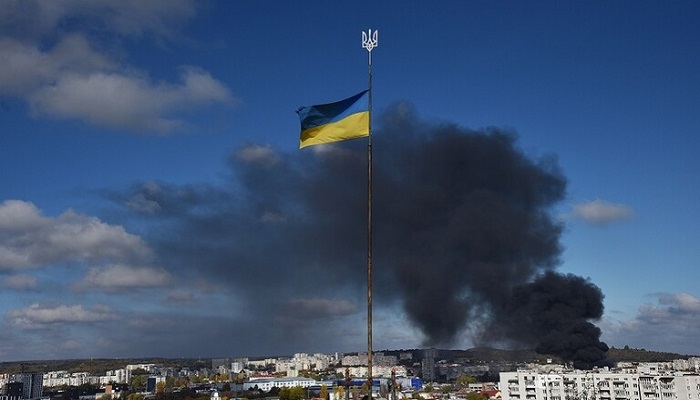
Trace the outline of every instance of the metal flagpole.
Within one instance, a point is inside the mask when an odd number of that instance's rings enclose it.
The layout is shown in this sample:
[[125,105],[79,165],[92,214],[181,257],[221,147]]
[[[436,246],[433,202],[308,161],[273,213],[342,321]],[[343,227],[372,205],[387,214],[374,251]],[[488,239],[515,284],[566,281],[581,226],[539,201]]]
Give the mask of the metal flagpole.
[[368,162],[367,166],[368,172],[367,191],[368,195],[367,214],[367,318],[368,368],[368,399],[372,398],[373,373],[372,368],[372,299],[372,122],[372,50],[378,46],[378,31],[370,29],[366,32],[362,31],[362,47],[368,50],[368,99],[369,121],[368,152]]

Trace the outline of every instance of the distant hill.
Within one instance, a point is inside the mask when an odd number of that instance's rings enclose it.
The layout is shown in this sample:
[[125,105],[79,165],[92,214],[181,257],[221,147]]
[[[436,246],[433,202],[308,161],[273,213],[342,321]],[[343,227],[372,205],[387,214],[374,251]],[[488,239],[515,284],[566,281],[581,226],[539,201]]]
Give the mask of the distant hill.
[[39,372],[53,371],[86,372],[96,375],[104,375],[106,371],[111,370],[121,369],[130,364],[153,364],[165,366],[171,366],[188,367],[196,369],[207,367],[211,368],[211,359],[202,359],[204,360],[178,358],[174,359],[164,358],[143,358],[141,359],[79,359],[57,360],[42,360],[7,362],[0,362],[0,373]]
[[[544,363],[550,360],[554,363],[563,363],[562,360],[554,356],[540,354],[532,350],[507,350],[483,347],[461,350],[453,350],[437,349],[437,359],[460,360],[468,361],[472,363]],[[634,362],[665,362],[692,357],[692,355],[683,355],[675,353],[654,351],[643,349],[636,349],[627,347],[620,349],[612,347],[607,353],[607,357],[615,363],[623,361]],[[423,350],[419,349],[393,351],[389,349],[383,352],[397,355],[403,352],[412,352],[414,361],[420,361],[423,356]]]
[[644,349],[638,349],[626,347],[621,349],[612,347],[607,353],[608,357],[615,362],[625,361],[634,362],[666,362],[678,359],[687,359],[695,356],[691,355],[683,355],[675,353],[653,351],[649,351]]
[[[63,370],[70,372],[86,372],[96,375],[103,375],[106,371],[124,368],[127,364],[155,364],[170,367],[188,367],[194,369],[211,368],[211,359],[159,358],[143,358],[139,359],[97,359],[75,360],[52,360],[0,362],[0,373],[39,372]],[[455,350],[437,349],[437,360],[449,360],[474,364],[485,363],[500,363],[509,364],[532,363],[544,363],[550,360],[555,363],[562,363],[561,359],[551,356],[539,354],[531,350],[509,350],[482,347],[462,350]],[[666,352],[652,351],[644,349],[636,349],[626,347],[622,349],[612,348],[607,353],[608,358],[614,362],[626,361],[631,362],[666,362],[678,359],[686,359],[693,356]],[[423,357],[423,349],[382,350],[384,353],[399,356],[400,353],[412,353],[412,362],[420,362]]]

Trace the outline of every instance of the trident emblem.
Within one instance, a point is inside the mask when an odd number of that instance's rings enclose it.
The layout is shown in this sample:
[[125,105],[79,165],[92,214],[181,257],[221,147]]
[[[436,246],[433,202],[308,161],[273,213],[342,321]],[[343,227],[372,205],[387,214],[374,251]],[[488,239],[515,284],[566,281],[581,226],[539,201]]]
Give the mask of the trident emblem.
[[376,47],[378,46],[378,30],[372,31],[372,29],[369,29],[368,32],[362,32],[362,47],[366,49],[370,52]]

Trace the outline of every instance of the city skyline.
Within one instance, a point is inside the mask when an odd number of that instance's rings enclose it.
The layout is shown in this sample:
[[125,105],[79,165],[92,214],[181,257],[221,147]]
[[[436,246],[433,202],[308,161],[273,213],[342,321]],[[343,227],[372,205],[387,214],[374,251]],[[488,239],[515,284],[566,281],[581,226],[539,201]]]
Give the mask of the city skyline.
[[[373,52],[373,112],[377,187],[374,349],[440,347],[469,348],[484,344],[515,345],[517,341],[493,314],[513,309],[498,301],[547,271],[582,278],[602,291],[601,339],[610,346],[642,348],[692,355],[700,352],[691,339],[700,334],[700,293],[697,288],[699,250],[697,246],[700,190],[693,177],[699,166],[700,45],[699,4],[687,0],[666,5],[656,2],[445,2],[435,6],[418,2],[292,3],[160,1],[0,2],[0,84],[0,328],[0,360],[134,357],[210,357],[216,354],[276,354],[366,350],[364,216],[363,139],[299,150],[298,106],[337,101],[367,88],[367,51],[361,48],[361,31],[379,30],[379,45]],[[507,243],[520,233],[543,242],[504,246],[523,259],[478,267],[452,247],[484,250],[475,244],[490,234]],[[469,178],[532,200],[531,214],[489,214],[489,207],[504,198],[478,197]],[[532,225],[514,223],[520,215],[540,222]]]

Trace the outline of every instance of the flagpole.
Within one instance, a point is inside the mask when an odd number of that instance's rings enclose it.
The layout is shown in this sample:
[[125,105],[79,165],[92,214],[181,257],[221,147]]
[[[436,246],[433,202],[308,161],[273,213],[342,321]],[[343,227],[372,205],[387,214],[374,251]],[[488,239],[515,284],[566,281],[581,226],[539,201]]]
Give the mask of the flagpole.
[[368,173],[367,188],[367,291],[367,337],[368,351],[367,355],[368,373],[368,399],[372,399],[373,373],[373,368],[372,359],[373,355],[372,344],[372,258],[372,176],[372,125],[371,121],[372,117],[372,50],[378,46],[378,31],[370,29],[366,32],[362,31],[362,47],[368,50],[368,104],[369,116],[368,123],[369,125],[367,169]]

